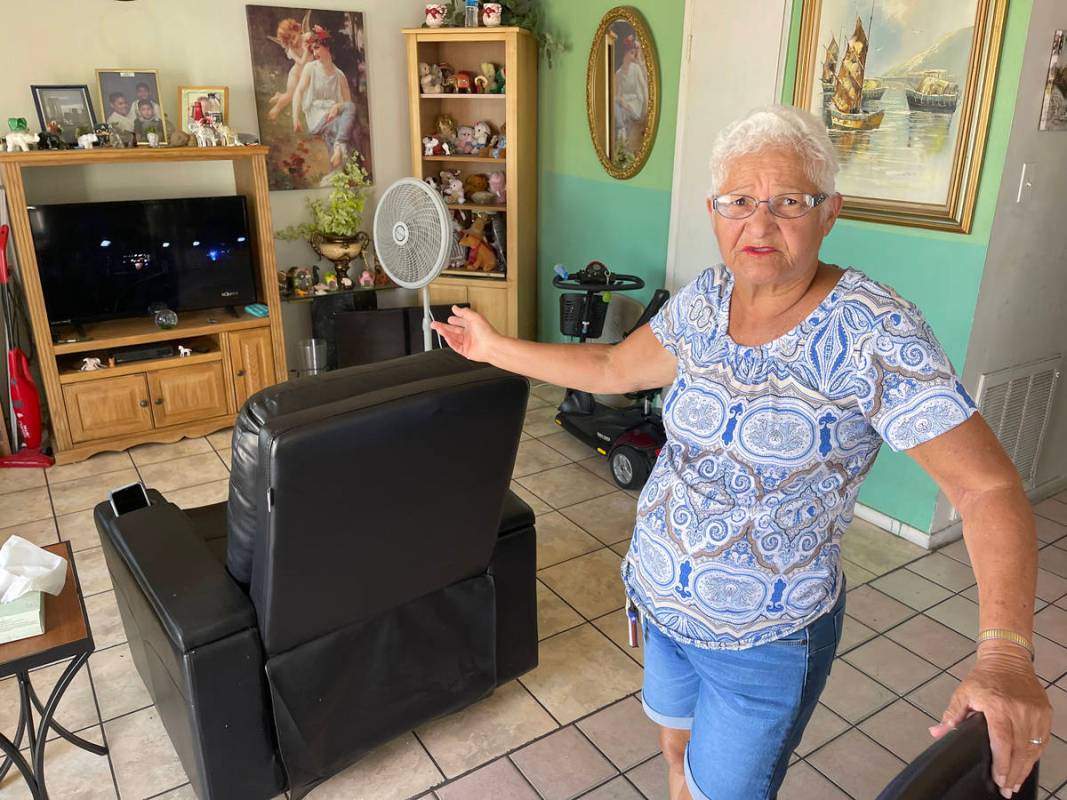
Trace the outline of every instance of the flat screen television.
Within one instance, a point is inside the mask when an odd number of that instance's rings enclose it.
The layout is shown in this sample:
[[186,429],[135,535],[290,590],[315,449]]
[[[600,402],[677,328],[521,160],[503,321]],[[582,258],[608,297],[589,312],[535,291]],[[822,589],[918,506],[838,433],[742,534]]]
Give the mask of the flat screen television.
[[52,324],[85,322],[148,315],[152,306],[162,304],[178,312],[250,304],[257,300],[245,198],[241,196],[29,206],[29,216],[48,317]]

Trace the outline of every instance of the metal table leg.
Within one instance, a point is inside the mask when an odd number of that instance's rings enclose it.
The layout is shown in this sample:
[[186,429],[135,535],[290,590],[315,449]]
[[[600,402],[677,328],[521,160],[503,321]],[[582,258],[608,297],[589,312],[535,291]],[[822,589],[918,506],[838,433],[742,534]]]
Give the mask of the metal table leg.
[[18,769],[29,788],[33,800],[43,800],[38,782],[25,758],[21,754],[15,745],[2,734],[0,734],[0,749],[8,756],[5,760],[8,768],[13,763]]
[[[15,738],[11,744],[17,753],[21,747],[23,737],[27,727],[28,726],[32,728],[32,719],[30,715],[29,707],[25,704],[27,699],[20,690],[19,694],[20,698],[20,713]],[[6,756],[0,766],[0,783],[4,778],[15,761],[10,756]],[[21,675],[15,679],[20,680]],[[4,753],[8,752],[5,748]]]

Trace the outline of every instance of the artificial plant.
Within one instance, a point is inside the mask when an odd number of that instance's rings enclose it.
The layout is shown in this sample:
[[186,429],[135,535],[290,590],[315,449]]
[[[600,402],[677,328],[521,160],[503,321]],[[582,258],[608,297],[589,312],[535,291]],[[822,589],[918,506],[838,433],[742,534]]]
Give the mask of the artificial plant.
[[[518,27],[528,30],[534,35],[538,42],[540,52],[544,56],[549,67],[552,66],[553,57],[565,51],[566,47],[563,41],[555,34],[545,29],[545,24],[542,0],[499,0],[502,6],[502,25]],[[465,0],[450,0],[450,7],[448,15],[451,25],[460,27],[464,24],[465,8]]]
[[331,190],[327,199],[310,199],[306,201],[313,218],[312,222],[289,226],[275,233],[276,238],[283,240],[311,240],[314,236],[349,238],[356,236],[361,230],[363,215],[370,185],[367,173],[362,165],[362,155],[355,150],[345,164],[330,180]]

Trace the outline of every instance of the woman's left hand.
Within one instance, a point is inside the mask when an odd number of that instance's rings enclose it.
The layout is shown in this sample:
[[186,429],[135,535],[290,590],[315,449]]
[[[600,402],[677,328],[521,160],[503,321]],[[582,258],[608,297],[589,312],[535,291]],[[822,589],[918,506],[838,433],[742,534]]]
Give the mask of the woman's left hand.
[[[940,738],[974,713],[981,712],[986,716],[993,759],[993,779],[1006,799],[1011,797],[1026,779],[1049,741],[1052,718],[1052,709],[1044,689],[1035,674],[1031,660],[1023,649],[1013,644],[994,641],[980,643],[976,665],[955,691],[939,724],[929,729],[934,738]],[[1039,740],[1044,744],[1036,745],[1030,740]]]

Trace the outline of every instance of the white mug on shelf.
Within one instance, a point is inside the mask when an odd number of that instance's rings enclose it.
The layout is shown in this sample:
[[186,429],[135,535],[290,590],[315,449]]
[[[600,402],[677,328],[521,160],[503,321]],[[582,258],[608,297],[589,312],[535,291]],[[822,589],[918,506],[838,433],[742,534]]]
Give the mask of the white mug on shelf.
[[448,4],[444,3],[427,3],[425,7],[425,18],[427,26],[431,28],[439,28],[445,25],[447,18],[447,12]]
[[497,27],[501,25],[502,19],[502,3],[486,2],[483,7],[483,23],[485,27]]

